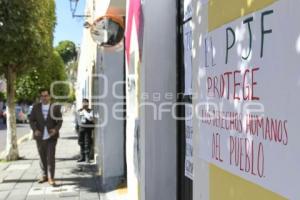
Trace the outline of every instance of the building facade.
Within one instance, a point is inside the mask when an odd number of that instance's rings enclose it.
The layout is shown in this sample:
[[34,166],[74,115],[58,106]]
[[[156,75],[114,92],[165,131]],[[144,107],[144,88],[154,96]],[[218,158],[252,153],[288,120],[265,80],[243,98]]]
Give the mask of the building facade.
[[[225,2],[220,0],[163,0],[131,0],[119,2],[110,1],[90,1],[97,16],[106,16],[110,9],[117,11],[111,14],[123,17],[125,30],[123,42],[114,48],[100,47],[91,38],[89,30],[85,30],[78,75],[81,85],[77,92],[78,102],[83,95],[91,99],[99,115],[99,124],[106,123],[96,129],[95,148],[98,156],[97,161],[101,175],[112,187],[126,179],[128,191],[128,199],[150,200],[155,199],[174,200],[209,199],[213,200],[228,199],[299,199],[300,194],[297,188],[299,155],[296,111],[300,109],[297,100],[299,85],[299,74],[300,31],[297,25],[299,3],[295,0],[230,0]],[[87,74],[95,73],[98,79],[88,78]],[[93,100],[92,93],[100,97]]]

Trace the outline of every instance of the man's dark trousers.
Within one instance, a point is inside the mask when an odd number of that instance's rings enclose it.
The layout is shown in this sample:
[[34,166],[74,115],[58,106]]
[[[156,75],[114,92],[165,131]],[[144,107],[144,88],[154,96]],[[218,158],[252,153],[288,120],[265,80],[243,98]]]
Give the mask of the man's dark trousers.
[[41,172],[44,177],[48,177],[54,179],[55,171],[55,148],[56,150],[57,139],[49,138],[51,139],[44,140],[38,139],[40,140],[36,140],[38,150],[40,158],[40,166],[42,171]]

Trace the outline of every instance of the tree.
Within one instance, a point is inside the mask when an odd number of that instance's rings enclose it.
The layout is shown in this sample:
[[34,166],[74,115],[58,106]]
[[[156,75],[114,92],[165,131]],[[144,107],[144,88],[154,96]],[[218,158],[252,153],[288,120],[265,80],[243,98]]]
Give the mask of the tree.
[[76,59],[77,55],[76,46],[72,41],[66,40],[64,41],[59,42],[58,46],[55,48],[56,50],[60,55],[64,61],[65,65],[66,64],[71,61],[75,59]]
[[52,52],[53,35],[56,17],[55,16],[55,0],[28,0],[24,1],[18,0],[0,0],[0,73],[4,74],[7,82],[7,141],[5,157],[6,160],[15,160],[19,158],[17,143],[16,129],[15,100],[16,78],[18,76],[34,66],[39,66],[39,63],[46,59],[50,52]]
[[75,92],[74,86],[75,88],[75,83],[77,76],[78,61],[77,60],[77,51],[76,46],[72,41],[66,40],[64,41],[60,41],[57,47],[55,48],[60,55],[63,59],[65,64],[65,68],[68,76],[68,80],[69,82],[72,86],[72,88],[68,88],[67,91],[71,94],[69,98],[68,99],[69,102],[73,102],[75,99]]
[[[45,63],[41,64],[42,66],[32,68],[31,70],[19,77],[17,81],[16,92],[16,97],[18,101],[25,101],[34,102],[36,97],[39,95],[38,93],[41,88],[47,88],[56,81],[67,81],[67,76],[65,68],[63,61],[58,52],[54,51],[48,57],[45,61]],[[66,88],[60,84],[54,88],[55,95],[64,95],[69,93]]]

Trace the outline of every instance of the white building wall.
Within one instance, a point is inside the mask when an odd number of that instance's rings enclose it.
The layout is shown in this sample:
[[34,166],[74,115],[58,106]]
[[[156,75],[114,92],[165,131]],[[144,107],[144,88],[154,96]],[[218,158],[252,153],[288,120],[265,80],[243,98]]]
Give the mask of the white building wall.
[[[110,184],[109,182],[111,178],[122,178],[124,174],[124,115],[123,111],[124,101],[123,97],[124,95],[123,87],[124,69],[123,48],[112,52],[99,48],[98,49],[98,56],[102,58],[102,63],[97,63],[100,67],[100,80],[99,89],[101,95],[105,94],[100,100],[100,110],[99,114],[102,121],[101,127],[97,128],[96,135],[98,143],[96,147],[99,154],[99,168],[104,179],[105,184]],[[98,62],[100,62],[98,58]]]
[[[295,110],[299,110],[298,94],[299,86],[299,59],[300,45],[299,26],[295,26],[300,15],[297,10],[300,5],[300,1],[286,0],[235,1],[226,1],[218,0],[202,4],[203,1],[193,0],[193,59],[194,95],[193,103],[200,105],[195,111],[200,113],[203,108],[209,108],[217,113],[230,112],[235,112],[242,116],[241,125],[241,130],[228,130],[220,126],[223,122],[228,124],[228,116],[222,115],[222,122],[218,125],[215,119],[211,118],[213,122],[205,123],[210,119],[203,121],[201,113],[194,121],[194,186],[194,199],[230,200],[235,199],[300,199],[300,193],[296,183],[299,179],[298,166],[300,149],[298,143],[299,139],[298,128],[299,121],[295,114]],[[227,72],[240,70],[244,76],[244,87],[236,87],[236,82],[240,77],[235,75],[226,82],[225,94],[229,97],[210,95],[208,87],[208,77],[216,77]],[[263,122],[262,129],[257,128],[258,134],[249,134],[248,114],[258,115]],[[239,100],[235,97],[246,93],[245,85],[252,82],[251,93],[259,99],[243,98]],[[236,37],[234,44],[231,49],[227,51],[227,46],[232,40],[232,35],[226,33],[227,28],[231,28]],[[282,134],[282,140],[277,140],[269,129],[269,123],[273,124],[271,129],[278,130],[278,135]],[[251,79],[246,76],[246,71],[255,69],[260,71],[256,74],[252,73]],[[239,144],[239,150],[233,148],[237,143],[232,142],[231,138],[236,138],[236,141],[247,141]],[[284,119],[286,123],[286,131],[282,132],[279,125]],[[247,170],[247,155],[251,158],[251,172]],[[244,20],[253,18],[248,28]],[[217,132],[221,136],[217,143],[214,138]],[[270,132],[270,137],[262,137],[262,135]],[[244,57],[249,50],[251,52],[249,57]],[[282,145],[284,139],[288,138],[288,142]],[[263,33],[266,29],[270,30],[267,34]],[[258,163],[263,163],[260,170]],[[249,139],[252,145],[246,144]],[[214,154],[217,148],[218,156]],[[248,41],[252,41],[250,48]],[[289,181],[288,185],[282,184]],[[223,8],[222,12],[217,8]],[[249,125],[251,129],[255,125]],[[258,160],[263,157],[263,161]],[[230,159],[235,157],[235,161]],[[284,176],[280,173],[284,171]]]
[[[115,82],[119,81],[123,81],[124,75],[124,59],[123,48],[106,50],[100,47],[91,39],[90,28],[85,28],[81,45],[81,50],[78,69],[77,86],[76,94],[77,98],[77,108],[80,108],[82,104],[82,98],[89,98],[92,106],[92,102],[101,103],[100,110],[95,110],[96,117],[99,117],[99,123],[95,129],[95,142],[96,164],[98,165],[100,173],[103,179],[103,184],[111,185],[109,181],[112,178],[120,179],[124,174],[124,119],[116,119],[113,112],[114,109],[123,109],[123,106],[114,107],[119,103],[123,103],[123,99],[120,99],[113,95],[113,87]],[[87,0],[85,13],[91,16],[85,19],[89,24],[93,24],[96,19],[105,15],[107,11],[112,5],[110,0]],[[114,5],[125,10],[125,1],[115,1]],[[123,86],[118,85],[116,89],[116,93],[121,96],[123,95]],[[105,76],[107,81],[105,84],[101,78],[97,80],[96,75]],[[99,98],[93,94],[101,94],[105,89],[108,93]],[[98,74],[93,76],[93,67]],[[123,114],[117,113],[117,115],[123,117]],[[93,91],[93,85],[96,86]],[[94,81],[98,81],[96,85]]]
[[[81,43],[80,48],[80,55],[79,59],[77,75],[76,96],[76,105],[78,109],[82,106],[82,98],[91,98],[91,88],[86,88],[90,85],[91,87],[92,73],[93,67],[95,60],[97,47],[96,43],[92,40],[90,32],[90,30],[85,28],[83,30],[83,34]],[[91,10],[91,6],[90,1],[87,1],[86,10]],[[88,79],[90,83],[88,84],[87,83]]]
[[[141,96],[148,94],[150,98],[141,98],[141,104],[146,103],[151,103],[157,108],[164,103],[170,104],[163,108],[171,110],[172,104],[176,102],[176,22],[176,2],[172,0],[152,0],[145,2],[143,6],[144,16],[143,56],[141,68]],[[142,154],[141,159],[141,200],[176,200],[177,192],[177,143],[176,120],[171,116],[170,111],[162,113],[162,120],[155,120],[153,114],[153,108],[150,106],[141,106],[141,150]],[[168,92],[175,95],[172,100],[165,100],[164,97]],[[161,99],[157,101],[152,98],[156,94],[160,94]]]

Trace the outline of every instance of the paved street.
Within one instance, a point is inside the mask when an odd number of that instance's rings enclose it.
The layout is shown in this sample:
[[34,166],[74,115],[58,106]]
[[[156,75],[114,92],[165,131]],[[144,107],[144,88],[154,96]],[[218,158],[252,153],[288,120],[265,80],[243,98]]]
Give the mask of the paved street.
[[101,177],[97,175],[96,164],[79,164],[75,161],[78,157],[79,149],[77,142],[77,136],[74,131],[74,125],[72,122],[72,114],[68,114],[64,117],[64,121],[59,141],[58,139],[56,158],[56,171],[55,175],[58,186],[56,187],[51,187],[48,183],[40,184],[36,183],[36,181],[39,176],[39,161],[35,143],[32,139],[19,145],[20,156],[24,158],[18,161],[6,163],[4,162],[0,162],[0,200],[30,200],[34,199],[39,200],[47,199],[94,200],[127,200],[126,197],[127,190],[124,188],[104,194],[100,192],[101,188],[100,183]]
[[[3,124],[2,120],[0,120],[0,151],[1,153],[4,149],[5,151],[6,139],[6,126],[7,125]],[[26,124],[17,124],[17,135],[18,139],[27,134],[30,132],[30,128],[28,123]]]

